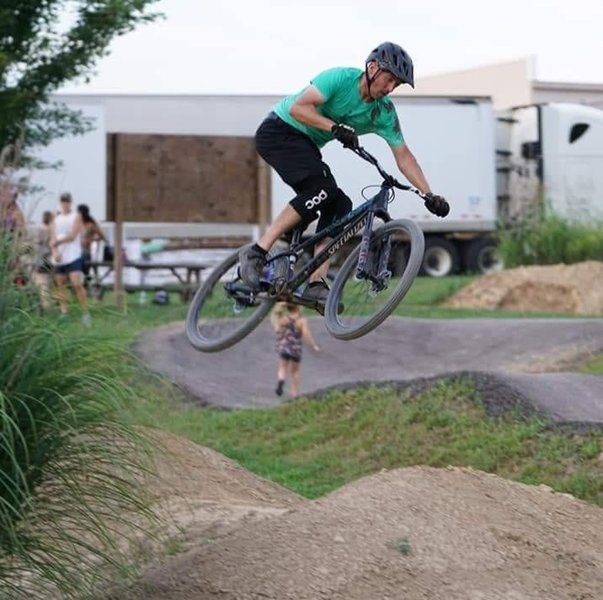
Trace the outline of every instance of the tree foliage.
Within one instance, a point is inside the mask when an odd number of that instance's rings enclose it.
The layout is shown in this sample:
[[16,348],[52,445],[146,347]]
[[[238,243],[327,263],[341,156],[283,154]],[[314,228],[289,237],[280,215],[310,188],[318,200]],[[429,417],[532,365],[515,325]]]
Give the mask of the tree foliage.
[[99,58],[106,55],[113,39],[134,29],[137,25],[155,20],[160,14],[149,12],[149,6],[159,0],[0,0],[0,149],[21,139],[24,147],[47,144],[55,138],[84,131],[87,125],[78,113],[62,105],[49,102],[49,96],[67,82],[88,78]]

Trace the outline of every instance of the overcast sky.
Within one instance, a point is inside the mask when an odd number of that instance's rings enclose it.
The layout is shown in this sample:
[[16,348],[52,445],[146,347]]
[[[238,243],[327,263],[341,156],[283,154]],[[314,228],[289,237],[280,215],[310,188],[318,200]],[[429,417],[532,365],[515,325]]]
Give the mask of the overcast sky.
[[87,85],[68,85],[63,91],[127,93],[196,93],[201,94],[290,93],[301,88],[319,71],[335,65],[362,66],[367,53],[381,41],[396,41],[414,57],[416,78],[429,75],[528,56],[532,57],[535,77],[540,80],[603,83],[603,0],[507,0],[496,2],[480,0],[305,0],[163,0],[155,5],[166,17],[152,25],[145,25],[113,42],[110,55],[97,64],[97,73]]

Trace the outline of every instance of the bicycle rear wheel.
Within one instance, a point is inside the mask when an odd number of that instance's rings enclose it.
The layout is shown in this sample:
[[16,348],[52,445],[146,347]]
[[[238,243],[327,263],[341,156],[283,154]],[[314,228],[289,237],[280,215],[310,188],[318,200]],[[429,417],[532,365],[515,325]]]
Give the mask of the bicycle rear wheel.
[[[411,286],[421,266],[425,246],[423,232],[413,221],[402,219],[389,222],[372,232],[370,240],[368,257],[369,267],[372,271],[376,271],[375,265],[382,250],[384,242],[391,241],[391,249],[386,267],[376,283],[367,279],[356,279],[356,275],[360,246],[356,247],[345,261],[335,279],[326,302],[325,313],[325,324],[329,332],[338,339],[347,340],[355,339],[369,333],[389,316],[401,301]],[[404,244],[406,250],[403,255],[399,250],[400,244]],[[344,308],[340,315],[336,312],[340,303]],[[400,256],[405,256],[401,262]]]
[[215,352],[228,348],[244,338],[255,329],[270,311],[275,301],[265,292],[253,293],[242,281],[239,276],[239,259],[237,250],[213,270],[209,277],[196,292],[189,306],[186,319],[186,334],[189,341],[196,349],[205,352]]

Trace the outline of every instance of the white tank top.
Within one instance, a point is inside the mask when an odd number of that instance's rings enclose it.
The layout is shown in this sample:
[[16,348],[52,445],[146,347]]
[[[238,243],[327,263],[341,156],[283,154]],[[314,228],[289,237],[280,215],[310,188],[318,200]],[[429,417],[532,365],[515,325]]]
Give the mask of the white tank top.
[[[80,258],[82,254],[80,234],[78,233],[72,241],[60,244],[57,249],[60,256],[56,264],[63,265],[69,264]],[[78,214],[77,212],[73,211],[67,214],[61,213],[55,216],[54,223],[57,240],[61,240],[68,236],[72,229]]]

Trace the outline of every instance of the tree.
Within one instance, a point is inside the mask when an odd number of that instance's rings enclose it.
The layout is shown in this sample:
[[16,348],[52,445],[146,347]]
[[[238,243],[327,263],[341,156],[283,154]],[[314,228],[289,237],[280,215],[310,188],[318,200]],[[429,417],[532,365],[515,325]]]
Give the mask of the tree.
[[139,24],[154,21],[160,14],[148,12],[149,6],[159,0],[0,0],[0,150],[17,143],[22,148],[49,144],[52,140],[68,134],[76,134],[85,131],[90,126],[79,113],[61,104],[49,102],[49,95],[67,82],[82,79],[88,79],[97,60],[108,53],[109,44],[116,37],[132,30]]

